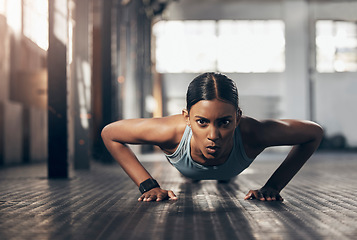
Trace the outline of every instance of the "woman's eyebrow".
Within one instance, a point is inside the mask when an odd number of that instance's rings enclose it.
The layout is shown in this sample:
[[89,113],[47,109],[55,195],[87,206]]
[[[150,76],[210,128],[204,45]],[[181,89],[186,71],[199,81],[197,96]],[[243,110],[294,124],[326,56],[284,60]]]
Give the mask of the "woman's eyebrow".
[[217,119],[219,120],[222,119],[227,119],[234,118],[230,115],[226,116],[223,117]]
[[205,119],[209,119],[207,118],[202,116],[196,115],[195,114],[195,118]]
[[[224,116],[217,119],[218,120],[229,119],[233,118],[232,115],[226,115],[228,116]],[[199,115],[195,115],[195,118],[205,119],[209,119],[207,118]]]

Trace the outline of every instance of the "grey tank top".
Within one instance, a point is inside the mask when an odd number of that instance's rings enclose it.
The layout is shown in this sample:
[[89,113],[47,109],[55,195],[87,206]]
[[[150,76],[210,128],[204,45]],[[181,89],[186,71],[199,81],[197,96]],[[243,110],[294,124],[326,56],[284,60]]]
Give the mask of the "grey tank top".
[[239,126],[235,130],[234,137],[234,141],[233,148],[226,162],[220,165],[214,166],[204,166],[194,161],[191,156],[190,149],[190,144],[192,136],[192,131],[190,127],[186,126],[184,133],[178,147],[174,153],[170,155],[165,154],[166,157],[173,166],[177,168],[178,171],[186,177],[196,180],[228,180],[238,175],[252,163],[254,159],[249,158],[246,154],[244,149],[240,131]]

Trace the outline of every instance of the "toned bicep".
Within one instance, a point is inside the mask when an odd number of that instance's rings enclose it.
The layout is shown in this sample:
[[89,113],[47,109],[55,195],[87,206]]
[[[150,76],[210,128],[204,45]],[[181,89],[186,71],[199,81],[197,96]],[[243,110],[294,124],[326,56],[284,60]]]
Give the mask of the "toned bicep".
[[310,121],[292,120],[267,120],[265,121],[261,121],[259,128],[261,137],[261,144],[267,147],[273,146],[292,145],[302,144],[316,140],[319,140],[322,136],[322,129],[319,125],[315,123]]
[[110,140],[122,143],[131,144],[150,144],[159,145],[167,142],[172,140],[175,136],[175,132],[176,128],[175,123],[175,119],[165,118],[153,118],[149,119],[131,119],[118,121],[110,124],[105,127],[102,132],[102,137]]

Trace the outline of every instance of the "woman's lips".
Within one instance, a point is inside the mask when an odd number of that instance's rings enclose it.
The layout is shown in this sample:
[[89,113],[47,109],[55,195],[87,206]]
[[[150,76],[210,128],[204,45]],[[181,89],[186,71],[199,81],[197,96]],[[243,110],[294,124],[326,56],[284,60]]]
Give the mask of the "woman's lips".
[[219,147],[217,146],[210,146],[206,147],[208,153],[210,154],[214,154],[218,151]]

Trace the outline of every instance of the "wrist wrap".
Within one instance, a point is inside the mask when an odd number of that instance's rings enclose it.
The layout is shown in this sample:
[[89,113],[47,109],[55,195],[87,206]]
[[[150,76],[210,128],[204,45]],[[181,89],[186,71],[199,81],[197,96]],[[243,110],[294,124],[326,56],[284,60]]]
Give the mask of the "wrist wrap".
[[139,189],[142,194],[154,188],[159,187],[160,187],[156,180],[151,178],[150,178],[146,180],[141,183],[140,184]]

